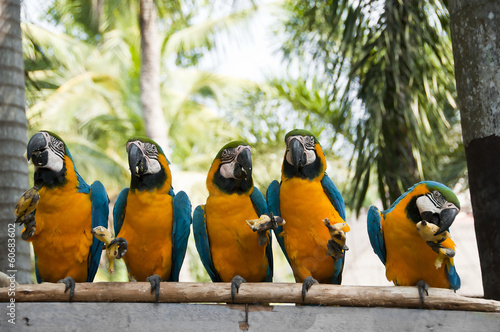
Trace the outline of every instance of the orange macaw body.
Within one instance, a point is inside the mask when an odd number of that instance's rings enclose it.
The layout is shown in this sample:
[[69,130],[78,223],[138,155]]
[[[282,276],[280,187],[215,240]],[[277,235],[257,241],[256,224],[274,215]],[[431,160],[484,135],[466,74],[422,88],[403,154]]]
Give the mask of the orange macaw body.
[[207,232],[209,237],[211,254],[214,266],[222,281],[229,282],[234,276],[239,275],[249,282],[259,282],[264,280],[268,272],[269,265],[266,256],[266,246],[260,246],[258,243],[258,235],[247,226],[246,220],[255,219],[259,218],[254,208],[249,195],[226,194],[220,192],[217,194],[211,194],[207,199],[207,204],[205,207]]
[[[345,222],[336,210],[325,193],[319,178],[311,180],[296,178],[282,178],[280,194],[281,214],[285,222],[281,235],[283,238],[285,247],[296,281],[303,282],[306,277],[311,276],[321,283],[331,283],[332,274],[335,270],[333,258],[326,255],[327,250],[327,242],[331,238],[328,230],[323,223],[323,219],[328,218],[332,224]],[[346,233],[351,229],[347,225],[343,229]]]
[[42,187],[39,191],[40,199],[35,213],[36,230],[32,237],[26,240],[32,242],[36,258],[36,266],[41,279],[48,282],[56,282],[61,279],[71,276],[77,282],[85,282],[88,276],[89,252],[94,237],[91,233],[92,225],[92,218],[91,213],[92,205],[89,193],[77,192],[78,182],[72,160],[66,155],[65,160],[67,171],[66,177],[67,181],[64,185],[53,188]]
[[136,192],[135,193],[129,192],[127,199],[127,210],[130,211],[126,215],[121,229],[117,237],[122,237],[126,239],[128,243],[128,249],[124,258],[130,274],[133,278],[139,281],[146,281],[146,278],[154,274],[159,275],[163,280],[167,280],[170,276],[172,264],[172,228],[173,224],[172,201],[172,197],[166,193],[152,192]]

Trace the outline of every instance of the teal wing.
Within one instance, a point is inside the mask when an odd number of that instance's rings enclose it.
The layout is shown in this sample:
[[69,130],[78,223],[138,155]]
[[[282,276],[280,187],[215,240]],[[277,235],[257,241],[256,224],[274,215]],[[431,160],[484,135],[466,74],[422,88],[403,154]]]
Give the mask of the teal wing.
[[[259,217],[264,214],[268,214],[268,208],[264,197],[260,190],[255,186],[254,189],[250,197],[253,205],[256,212]],[[270,230],[268,232],[269,240],[266,246],[266,255],[268,262],[268,270],[264,281],[271,282],[273,277],[273,266],[272,243],[272,234]]]
[[341,258],[334,260],[334,273],[331,278],[331,280],[330,280],[332,284],[336,284],[340,285],[342,280],[342,275],[344,266],[345,256],[345,252],[344,250],[344,254]]
[[116,236],[117,238],[122,226],[125,216],[127,201],[128,194],[129,192],[129,188],[124,188],[120,193],[116,201],[114,206],[113,213],[114,228],[115,238]]
[[322,186],[324,191],[328,197],[330,201],[339,214],[342,219],[346,222],[345,208],[345,204],[342,196],[338,190],[334,183],[326,173],[325,173],[321,181]]
[[[280,206],[280,184],[277,180],[272,181],[267,190],[266,195],[267,200],[268,212],[281,217]],[[274,232],[277,240],[289,264],[290,264],[290,261],[286,251],[283,238],[281,235],[283,228],[282,226],[278,226],[278,227]]]
[[376,206],[371,206],[368,212],[367,221],[367,228],[370,242],[374,251],[380,259],[385,266],[386,260],[386,252],[381,222],[382,215]]
[[[103,226],[107,228],[108,224],[109,204],[109,199],[103,185],[99,181],[95,181],[90,187],[90,197],[92,205],[92,228],[99,226]],[[87,282],[92,282],[98,269],[102,251],[101,247],[103,243],[93,236],[93,241],[90,250],[90,257],[88,271]]]
[[187,195],[184,191],[179,191],[173,198],[173,222],[172,239],[173,243],[172,262],[172,269],[169,281],[179,282],[179,275],[186,253],[191,224],[191,203]]
[[201,205],[196,207],[193,214],[193,232],[195,240],[196,247],[199,254],[201,260],[204,266],[212,281],[215,282],[222,281],[220,277],[215,269],[211,255],[210,246],[206,226],[204,206]]
[[445,267],[446,274],[448,279],[450,283],[450,288],[454,290],[454,291],[458,290],[461,286],[461,281],[459,276],[456,271],[454,264],[448,260],[448,261]]

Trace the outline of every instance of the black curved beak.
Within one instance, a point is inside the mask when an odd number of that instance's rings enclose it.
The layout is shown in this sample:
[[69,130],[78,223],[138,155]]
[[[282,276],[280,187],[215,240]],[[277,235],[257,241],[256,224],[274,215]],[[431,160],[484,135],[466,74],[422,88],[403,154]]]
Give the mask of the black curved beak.
[[298,172],[300,168],[304,166],[305,165],[307,160],[303,145],[296,139],[295,138],[291,140],[290,145],[290,150],[292,157],[292,162],[296,173],[297,172]]
[[440,215],[440,227],[436,233],[433,235],[438,235],[449,229],[449,228],[453,223],[455,219],[459,212],[459,210],[454,204],[450,204],[451,207],[441,210]]
[[236,179],[243,180],[250,178],[251,178],[252,174],[252,168],[251,151],[248,149],[243,149],[238,155],[236,160],[236,164],[234,169],[233,174]]
[[129,167],[132,175],[139,176],[145,174],[147,171],[147,164],[146,159],[142,152],[137,145],[136,145],[132,143],[129,148],[128,151],[128,155]]
[[47,152],[48,143],[43,134],[39,132],[32,136],[29,141],[27,147],[27,156],[28,162],[31,158],[33,163],[36,166],[41,166],[45,165],[48,161],[48,150]]

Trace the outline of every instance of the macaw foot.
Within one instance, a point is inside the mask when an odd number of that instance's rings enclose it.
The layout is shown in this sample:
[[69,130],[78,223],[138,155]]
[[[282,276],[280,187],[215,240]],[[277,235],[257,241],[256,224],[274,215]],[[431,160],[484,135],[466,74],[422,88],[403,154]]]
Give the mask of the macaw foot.
[[275,230],[280,226],[286,223],[283,218],[279,216],[275,216],[272,212],[268,214],[270,215],[265,214],[261,215],[258,219],[246,220],[247,225],[255,232],[262,231],[270,230],[271,229]]
[[160,284],[162,280],[159,276],[155,274],[147,278],[146,281],[149,281],[151,285],[151,293],[155,292],[155,299],[157,303],[159,302]]
[[302,301],[305,302],[306,293],[307,293],[311,286],[315,284],[319,284],[319,282],[311,276],[309,276],[305,278],[302,286]]
[[22,240],[27,240],[32,237],[36,230],[36,221],[34,217],[35,213],[34,211],[33,213],[29,214],[20,224],[24,223],[25,228],[21,235]]
[[429,285],[423,280],[419,280],[416,285],[418,288],[419,295],[421,303],[421,307],[424,308],[425,297],[424,292],[427,296],[429,295],[428,293]]
[[19,223],[19,225],[25,224],[26,225],[33,221],[35,216],[36,210],[28,214],[24,214],[15,219],[15,223]]
[[115,244],[117,245],[117,253],[115,257],[116,259],[120,259],[124,256],[127,251],[128,247],[128,243],[125,239],[120,237],[121,238],[115,238],[109,243],[108,247],[110,247]]
[[64,283],[66,286],[64,291],[65,293],[69,290],[68,289],[70,290],[69,294],[70,296],[69,301],[72,301],[73,295],[74,297],[75,287],[75,283],[74,279],[70,276],[68,277],[67,277],[58,281],[57,283]]
[[344,256],[344,252],[350,249],[344,244],[343,246],[336,242],[332,239],[329,239],[327,243],[327,250],[328,248],[326,255],[328,255],[334,258],[335,260],[340,259]]
[[240,285],[246,281],[244,278],[238,275],[236,275],[231,281],[231,296],[233,303],[234,301],[235,296],[239,291]]

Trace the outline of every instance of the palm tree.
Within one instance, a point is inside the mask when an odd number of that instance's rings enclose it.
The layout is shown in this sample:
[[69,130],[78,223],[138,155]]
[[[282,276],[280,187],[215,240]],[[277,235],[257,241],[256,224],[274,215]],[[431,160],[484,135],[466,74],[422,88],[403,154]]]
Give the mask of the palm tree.
[[298,58],[312,59],[316,65],[315,79],[323,81],[328,90],[325,99],[330,106],[324,108],[323,115],[353,146],[354,152],[351,158],[354,179],[347,204],[357,211],[361,208],[370,184],[374,183],[385,208],[410,186],[423,179],[431,179],[454,185],[459,178],[464,176],[463,147],[461,143],[459,121],[454,97],[455,93],[448,14],[444,1],[401,1],[395,0],[354,2],[345,0],[318,2],[290,1],[286,5],[291,15],[286,25],[289,37],[283,48],[285,57],[291,60]]
[[20,22],[20,0],[0,0],[0,35],[0,58],[0,154],[2,161],[0,165],[0,224],[0,241],[3,245],[0,250],[0,268],[3,272],[12,271],[18,283],[31,283],[29,245],[21,239],[19,226],[13,223],[15,219],[13,211],[17,201],[29,185],[27,162],[23,156],[26,150],[27,139],[24,86],[24,67],[21,58],[22,48]]
[[[500,177],[498,173],[500,141],[500,127],[497,120],[500,112],[498,108],[500,79],[498,65],[500,54],[499,48],[491,45],[498,45],[500,23],[493,18],[493,13],[500,13],[500,3],[496,2],[484,3],[480,1],[474,2],[474,6],[470,7],[471,1],[450,1],[451,29],[455,62],[458,97],[462,118],[462,127],[469,174],[470,193],[474,216],[477,242],[480,256],[484,294],[485,298],[500,300],[500,268],[496,254],[500,248],[500,206],[498,199],[500,192]],[[492,87],[496,87],[496,92],[492,92]]]
[[153,0],[140,0],[140,18],[141,50],[141,71],[140,80],[142,109],[145,126],[146,134],[165,149],[168,149],[167,129],[161,103],[160,86],[160,42],[157,24],[157,18],[155,5]]

